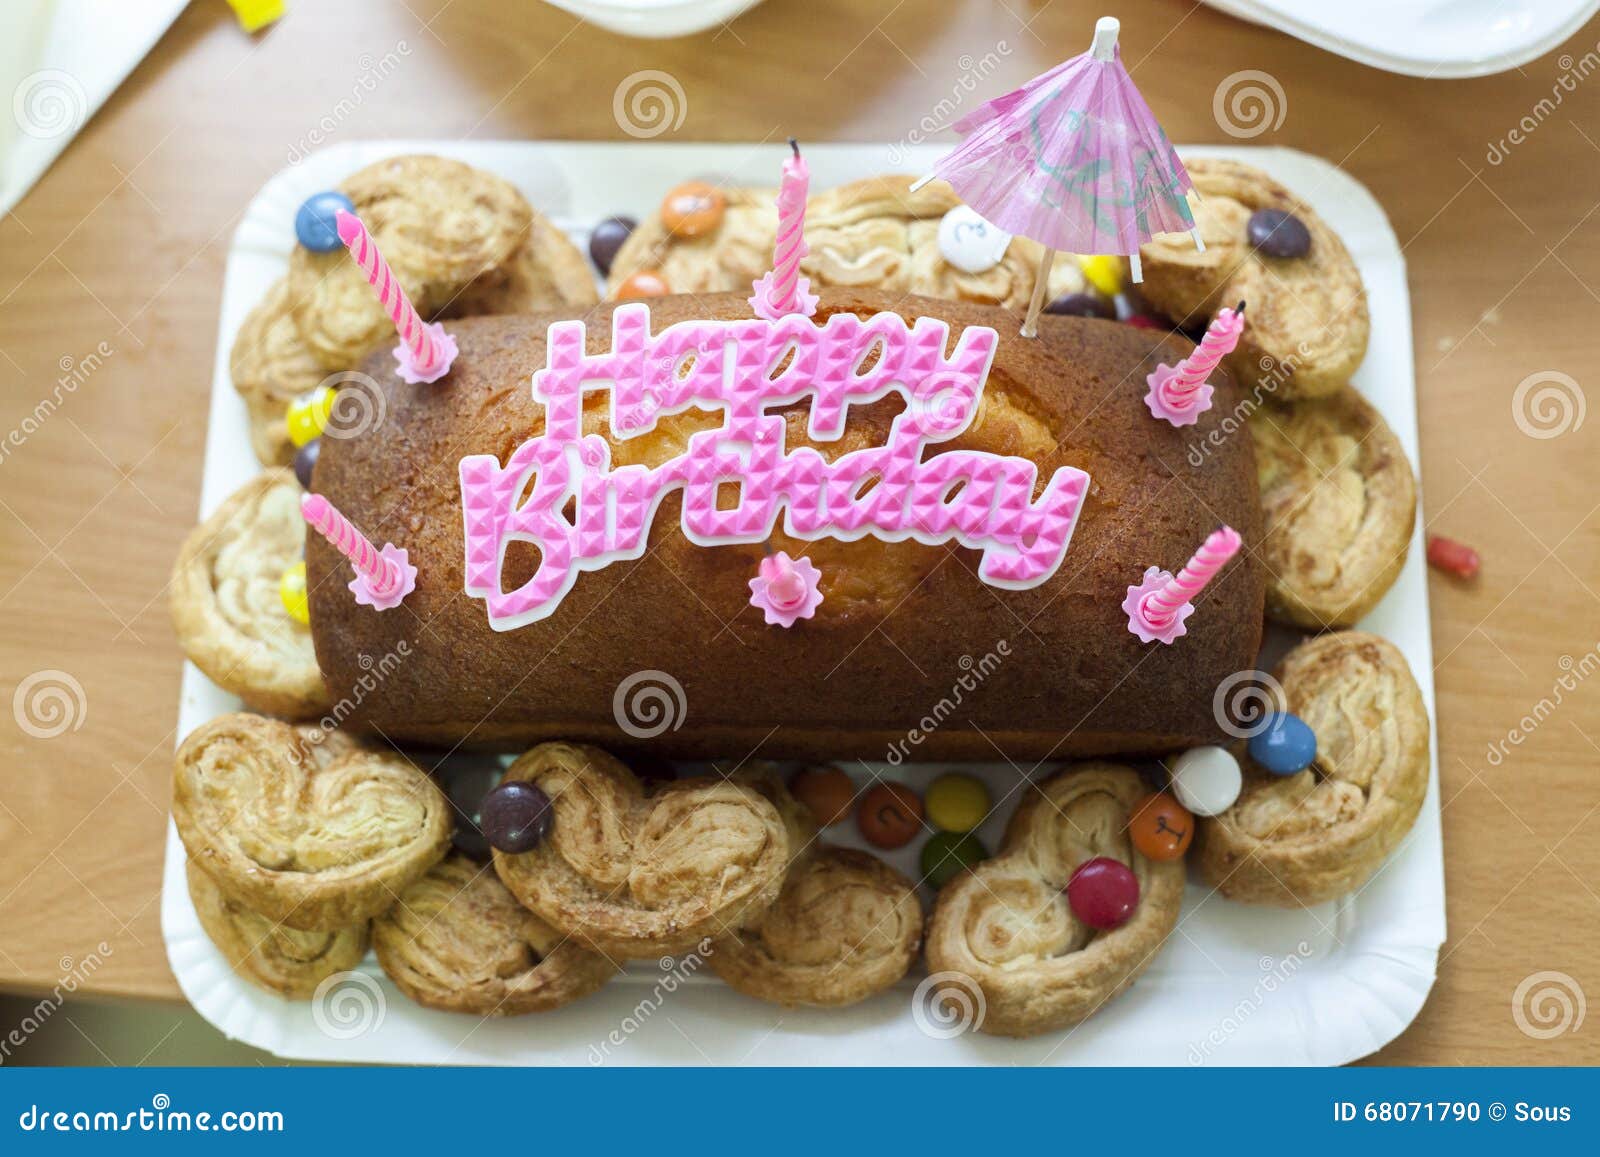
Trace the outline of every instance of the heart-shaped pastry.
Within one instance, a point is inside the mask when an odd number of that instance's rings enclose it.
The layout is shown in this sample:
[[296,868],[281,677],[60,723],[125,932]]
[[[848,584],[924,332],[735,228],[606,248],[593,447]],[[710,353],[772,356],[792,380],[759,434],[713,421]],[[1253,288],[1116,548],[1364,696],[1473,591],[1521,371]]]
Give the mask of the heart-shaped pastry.
[[[1226,363],[1246,391],[1285,399],[1326,395],[1348,382],[1365,357],[1370,327],[1366,296],[1360,273],[1340,238],[1311,208],[1257,168],[1232,160],[1197,158],[1185,163],[1196,190],[1190,201],[1206,249],[1197,250],[1189,234],[1162,234],[1140,248],[1145,280],[1139,288],[1146,299],[1183,326],[1202,327],[1222,308],[1246,302],[1244,333]],[[1276,223],[1264,245],[1251,238],[1251,217],[1259,212],[1272,214]],[[1274,256],[1274,241],[1286,238],[1292,228],[1307,245],[1303,254]]]
[[1291,776],[1276,776],[1243,757],[1244,786],[1235,804],[1220,815],[1202,820],[1197,835],[1199,874],[1230,900],[1287,907],[1309,906],[1349,894],[1369,880],[1414,824],[1427,791],[1429,775],[1429,721],[1419,687],[1398,647],[1376,635],[1348,630],[1312,638],[1289,652],[1276,672],[1285,709],[1300,717],[1316,734],[1317,754],[1311,766]]
[[452,854],[401,893],[397,902],[372,923],[373,944],[380,966],[410,998],[427,1007],[484,1016],[508,1016],[554,1009],[600,989],[617,971],[615,964],[558,932],[516,901],[489,866]]
[[215,882],[191,860],[186,871],[189,895],[202,929],[238,975],[266,990],[289,999],[310,999],[324,979],[357,968],[368,949],[368,928],[365,922],[333,931],[300,931],[274,922],[228,898]]
[[[928,929],[926,954],[929,971],[938,978],[929,995],[940,1010],[961,1006],[976,1030],[1007,1036],[1028,1036],[1078,1024],[1131,984],[1162,947],[1176,923],[1184,887],[1183,860],[1153,862],[1134,849],[1127,832],[1131,810],[1148,790],[1135,770],[1107,763],[1086,763],[1068,769],[1029,789],[1010,822],[999,854],[955,878],[940,891]],[[1065,891],[1079,865],[1101,856],[1130,867],[1139,887],[1138,906],[1126,923],[1110,931],[1097,931],[1077,919]]]
[[287,277],[278,280],[243,321],[230,352],[230,374],[235,389],[246,403],[250,421],[252,446],[263,465],[290,465],[297,450],[288,433],[286,414],[290,403],[322,382],[327,372],[302,339],[291,308]]
[[391,906],[398,894],[447,853],[453,828],[449,803],[427,775],[396,752],[368,747],[339,733],[291,725],[244,712],[216,718],[193,731],[177,751],[173,788],[172,816],[190,856],[229,898],[272,921],[300,930],[338,930],[362,923]]
[[717,777],[670,782],[650,795],[627,767],[597,747],[545,742],[516,759],[504,778],[537,784],[552,801],[553,823],[549,836],[533,851],[519,854],[494,853],[495,869],[517,900],[560,930],[615,958],[654,957],[686,950],[706,938],[719,938],[771,904],[781,887],[791,854],[790,839],[778,810],[751,785]]
[[174,565],[169,590],[169,604],[178,640],[186,656],[218,686],[238,696],[251,709],[298,720],[316,718],[329,708],[330,700],[313,650],[311,630],[288,615],[279,590],[284,570],[302,558],[306,527],[299,510],[301,490],[291,470],[273,467],[241,487],[188,535]]

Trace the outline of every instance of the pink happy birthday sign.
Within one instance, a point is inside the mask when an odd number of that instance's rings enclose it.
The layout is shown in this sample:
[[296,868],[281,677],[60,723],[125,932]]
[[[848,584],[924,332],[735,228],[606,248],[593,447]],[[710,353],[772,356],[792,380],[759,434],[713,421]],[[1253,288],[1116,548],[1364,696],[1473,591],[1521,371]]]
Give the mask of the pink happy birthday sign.
[[[700,546],[763,542],[772,534],[781,511],[790,537],[958,543],[982,551],[978,575],[997,588],[1024,589],[1041,584],[1059,568],[1073,533],[1090,476],[1075,467],[1058,467],[1036,501],[1037,466],[1027,458],[951,449],[923,459],[924,448],[959,436],[973,421],[998,341],[994,329],[967,327],[948,355],[949,325],[925,316],[910,326],[896,313],[832,315],[822,326],[803,315],[735,321],[686,321],[652,336],[648,305],[630,302],[615,309],[610,352],[588,355],[583,321],[557,322],[548,329],[547,366],[532,376],[533,397],[545,406],[545,431],[520,446],[503,465],[492,455],[472,455],[459,461],[465,533],[465,591],[485,600],[492,628],[511,630],[551,616],[582,573],[643,555],[658,505],[669,491],[682,489],[682,531]],[[725,412],[720,427],[692,434],[686,452],[656,466],[611,466],[609,440],[581,430],[584,392],[609,389],[611,433],[619,441],[652,431],[660,417],[695,409]],[[835,441],[843,434],[849,407],[878,401],[893,391],[907,400],[884,445],[845,453],[829,463],[814,447],[785,448],[786,421],[767,409],[810,399],[808,432],[815,442]],[[539,548],[540,562],[533,576],[514,591],[503,591],[502,570],[507,545],[524,540]],[[718,487],[736,484],[738,502],[720,507]]]

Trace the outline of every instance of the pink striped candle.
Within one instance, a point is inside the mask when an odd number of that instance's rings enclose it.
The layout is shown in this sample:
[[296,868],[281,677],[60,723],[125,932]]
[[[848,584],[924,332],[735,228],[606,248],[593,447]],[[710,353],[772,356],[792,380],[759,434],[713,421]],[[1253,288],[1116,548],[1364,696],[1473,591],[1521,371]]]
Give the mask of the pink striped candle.
[[814,314],[817,298],[809,293],[809,280],[799,277],[800,263],[809,252],[804,237],[805,216],[809,184],[809,170],[795,140],[790,138],[792,156],[784,162],[781,187],[777,200],[779,220],[774,249],[774,268],[753,286],[755,292],[750,301],[758,316],[770,321],[792,313]]
[[360,602],[381,610],[396,606],[415,588],[416,568],[409,564],[404,550],[387,543],[381,551],[323,496],[316,494],[304,494],[301,501],[301,513],[307,524],[320,534],[353,565],[357,576],[349,586]]
[[1129,615],[1129,630],[1146,643],[1157,640],[1167,644],[1186,633],[1185,621],[1194,610],[1193,601],[1222,568],[1241,549],[1242,541],[1238,533],[1230,527],[1223,526],[1209,536],[1185,566],[1174,577],[1155,567],[1148,568],[1141,584],[1128,587],[1123,609]]
[[395,352],[402,379],[412,383],[437,381],[450,367],[456,353],[455,343],[441,326],[424,323],[363,223],[356,215],[341,209],[336,211],[336,224],[340,238],[376,293],[380,303],[393,322],[402,342]]
[[1193,424],[1201,413],[1210,408],[1212,391],[1206,381],[1222,360],[1236,348],[1243,329],[1245,303],[1241,301],[1236,308],[1220,310],[1209,326],[1198,347],[1175,367],[1163,364],[1147,376],[1148,393],[1145,400],[1154,415],[1178,426]]

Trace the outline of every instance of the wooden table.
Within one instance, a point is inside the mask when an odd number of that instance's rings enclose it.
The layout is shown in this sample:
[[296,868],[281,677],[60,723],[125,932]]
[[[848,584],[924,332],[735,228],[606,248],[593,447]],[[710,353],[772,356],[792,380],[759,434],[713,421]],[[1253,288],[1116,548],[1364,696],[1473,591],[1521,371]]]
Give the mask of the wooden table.
[[[0,736],[0,987],[46,991],[92,952],[103,959],[80,993],[177,1000],[157,924],[180,660],[165,608],[169,564],[195,516],[224,252],[245,202],[272,173],[315,143],[386,137],[620,139],[611,95],[630,73],[659,68],[682,81],[688,110],[675,139],[898,140],[978,71],[984,92],[999,92],[1084,48],[1102,3],[772,0],[713,34],[669,42],[625,41],[540,4],[517,2],[300,3],[274,31],[250,40],[217,0],[196,2],[12,215],[0,222],[0,425],[14,433],[0,448],[0,655],[5,695],[36,671],[66,671],[84,691],[77,729],[39,739],[7,719]],[[1512,993],[1530,973],[1551,969],[1600,994],[1600,679],[1582,682],[1600,644],[1600,501],[1593,485],[1600,419],[1579,424],[1600,317],[1600,79],[1578,80],[1596,65],[1598,22],[1551,57],[1489,80],[1425,81],[1383,74],[1181,0],[1122,0],[1125,60],[1175,141],[1230,142],[1213,100],[1232,73],[1261,69],[1281,87],[1281,120],[1252,139],[1321,153],[1368,186],[1388,210],[1410,263],[1424,450],[1424,511],[1430,529],[1477,545],[1485,565],[1475,584],[1432,577],[1450,932],[1432,996],[1416,1023],[1378,1058],[1395,1063],[1579,1063],[1600,1060],[1600,1024],[1541,1041],[1512,1020]],[[1513,401],[1553,387],[1577,410],[1517,424]],[[1487,754],[1515,728],[1529,733],[1499,761]]]

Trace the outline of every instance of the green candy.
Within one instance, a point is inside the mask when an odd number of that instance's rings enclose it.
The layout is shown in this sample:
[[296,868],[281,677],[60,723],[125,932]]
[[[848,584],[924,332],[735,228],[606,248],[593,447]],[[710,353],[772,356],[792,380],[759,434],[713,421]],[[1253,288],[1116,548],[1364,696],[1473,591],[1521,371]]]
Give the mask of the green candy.
[[943,831],[932,835],[921,849],[921,869],[925,884],[937,890],[964,871],[989,858],[989,854],[974,834]]

